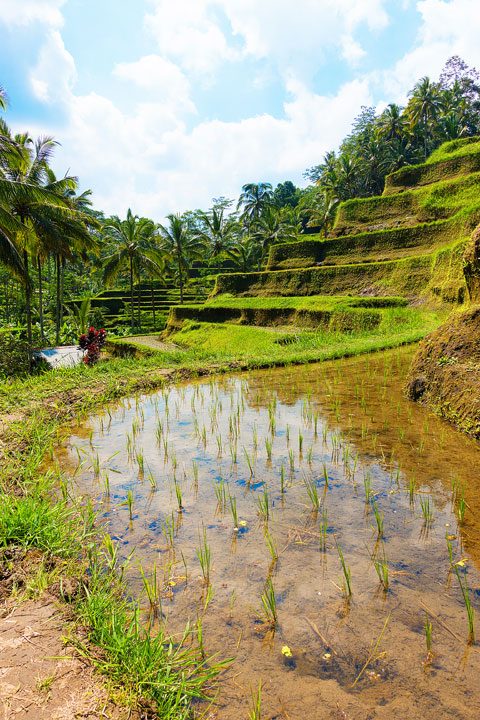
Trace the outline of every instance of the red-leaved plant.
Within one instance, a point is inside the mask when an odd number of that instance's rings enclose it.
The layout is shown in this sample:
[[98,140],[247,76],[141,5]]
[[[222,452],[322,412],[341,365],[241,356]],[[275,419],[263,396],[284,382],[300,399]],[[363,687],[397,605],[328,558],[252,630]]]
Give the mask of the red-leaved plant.
[[102,347],[104,346],[106,339],[106,332],[104,329],[96,330],[93,326],[89,328],[87,333],[81,335],[79,339],[79,348],[85,351],[83,362],[89,365],[93,365],[99,360]]

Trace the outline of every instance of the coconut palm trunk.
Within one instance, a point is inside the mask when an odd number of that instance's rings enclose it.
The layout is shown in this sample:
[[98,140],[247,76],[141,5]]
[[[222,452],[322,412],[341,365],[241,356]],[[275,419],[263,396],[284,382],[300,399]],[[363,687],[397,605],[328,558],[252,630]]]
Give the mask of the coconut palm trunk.
[[32,319],[31,296],[31,287],[29,273],[29,263],[28,254],[27,250],[23,250],[23,255],[25,275],[25,306],[27,329],[27,338],[28,344],[31,349],[32,346]]
[[39,254],[37,257],[38,289],[39,291],[39,318],[40,324],[41,338],[42,342],[45,342],[44,326],[43,305],[43,291],[42,276],[42,272],[41,259]]

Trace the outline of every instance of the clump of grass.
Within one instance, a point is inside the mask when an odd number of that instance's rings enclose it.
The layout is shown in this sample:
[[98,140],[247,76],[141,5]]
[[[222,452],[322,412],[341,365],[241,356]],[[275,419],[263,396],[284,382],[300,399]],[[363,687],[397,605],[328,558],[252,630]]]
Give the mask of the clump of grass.
[[320,548],[321,552],[326,552],[327,544],[328,522],[328,517],[327,510],[325,506],[323,506],[322,511],[322,516],[320,522],[319,534],[320,542]]
[[214,490],[217,501],[217,508],[218,512],[223,512],[225,511],[227,499],[225,483],[223,479],[218,482],[219,483],[214,483]]
[[178,513],[182,513],[184,509],[183,502],[182,491],[180,486],[176,478],[174,476],[174,483],[175,493],[177,501],[177,511]]
[[285,492],[285,479],[286,481],[285,474],[285,467],[283,463],[282,463],[280,471],[280,491],[282,495],[283,496]]
[[271,462],[272,458],[272,442],[270,438],[266,438],[265,441],[265,446],[267,455],[267,459],[270,463]]
[[237,502],[236,497],[229,494],[229,501],[230,509],[233,521],[234,528],[234,532],[238,532],[239,528],[238,517],[237,506]]

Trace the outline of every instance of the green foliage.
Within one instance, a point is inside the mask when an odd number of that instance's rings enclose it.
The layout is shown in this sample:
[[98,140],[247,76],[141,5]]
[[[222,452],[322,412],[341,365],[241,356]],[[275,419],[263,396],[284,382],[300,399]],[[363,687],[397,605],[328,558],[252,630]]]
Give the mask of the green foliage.
[[27,342],[19,337],[19,333],[12,330],[5,329],[0,332],[0,377],[11,377],[28,373],[30,369],[30,357],[29,346]]

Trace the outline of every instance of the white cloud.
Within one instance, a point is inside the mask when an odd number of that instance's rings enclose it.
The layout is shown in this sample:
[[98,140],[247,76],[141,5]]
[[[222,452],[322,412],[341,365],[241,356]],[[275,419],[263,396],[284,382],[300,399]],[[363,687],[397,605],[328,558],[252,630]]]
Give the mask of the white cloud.
[[55,27],[61,27],[63,24],[63,17],[60,9],[65,4],[66,0],[0,0],[0,22],[10,26],[25,26],[34,23],[39,23]]
[[157,55],[147,55],[135,62],[117,64],[114,69],[114,74],[123,79],[131,81],[138,87],[148,92],[149,100],[155,100],[166,103],[171,107],[179,111],[190,112],[195,112],[195,107],[190,97],[190,82],[182,71],[172,62]]
[[238,52],[229,46],[226,38],[211,12],[211,0],[151,0],[153,11],[146,16],[145,23],[156,40],[160,54],[174,59],[179,62],[182,67],[193,73],[211,73],[219,63],[225,60],[232,60],[239,57]]
[[478,0],[421,0],[415,4],[422,19],[415,47],[396,63],[392,71],[382,72],[377,78],[383,85],[385,93],[391,102],[393,96],[397,102],[404,102],[408,91],[421,76],[438,77],[447,59],[453,55],[459,55],[470,65],[476,65],[480,70],[480,45],[478,41],[480,33],[480,20]]
[[63,102],[64,98],[68,96],[76,79],[76,72],[74,59],[66,49],[59,31],[55,30],[49,30],[45,41],[41,48],[36,66],[32,70],[30,74],[30,82],[34,95],[43,102]]
[[[212,72],[221,62],[237,60],[250,56],[256,58],[267,58],[284,71],[299,68],[315,72],[328,51],[340,47],[346,60],[355,64],[364,53],[354,37],[355,31],[362,25],[373,31],[379,31],[388,25],[387,0],[299,0],[294,4],[289,0],[213,0],[150,0],[154,10],[147,17],[147,24],[157,40],[160,53],[176,60],[190,72]],[[228,38],[219,19],[223,17],[223,27],[228,29]],[[228,42],[231,35],[238,42]]]

